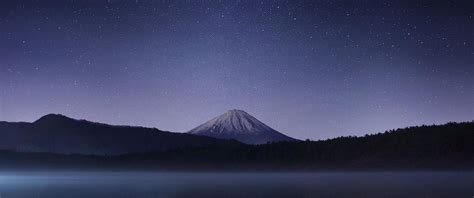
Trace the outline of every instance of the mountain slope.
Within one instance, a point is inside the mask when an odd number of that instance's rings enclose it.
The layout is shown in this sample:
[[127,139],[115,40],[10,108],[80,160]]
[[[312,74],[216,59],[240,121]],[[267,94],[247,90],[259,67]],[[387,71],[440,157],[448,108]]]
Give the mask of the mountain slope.
[[205,137],[186,134],[166,132],[151,128],[120,126],[115,126],[82,120],[76,120],[61,115],[53,114],[49,114],[32,123],[22,123],[0,122],[0,150],[8,150],[24,152],[40,152],[61,153],[66,154],[70,153],[102,155],[112,155],[130,153],[139,153],[153,151],[161,151],[169,149],[215,145],[237,144],[236,142],[226,141]]
[[212,119],[189,131],[188,133],[198,135],[213,137],[223,139],[234,139],[247,144],[262,144],[270,142],[287,141],[293,141],[296,140],[279,132],[266,125],[244,111],[233,109],[235,110],[230,110],[223,114]]
[[201,170],[205,171],[228,170],[268,171],[272,170],[325,171],[352,171],[356,170],[391,171],[411,170],[426,171],[441,170],[474,171],[474,122],[440,124],[438,125],[411,127],[358,137],[352,136],[316,141],[296,141],[257,145],[239,144],[235,146],[219,146],[199,147],[115,156],[98,156],[68,155],[41,153],[19,153],[0,150],[0,169],[34,169],[71,168],[76,170],[87,168],[108,170],[112,169],[135,170],[170,170],[174,171],[187,170]]

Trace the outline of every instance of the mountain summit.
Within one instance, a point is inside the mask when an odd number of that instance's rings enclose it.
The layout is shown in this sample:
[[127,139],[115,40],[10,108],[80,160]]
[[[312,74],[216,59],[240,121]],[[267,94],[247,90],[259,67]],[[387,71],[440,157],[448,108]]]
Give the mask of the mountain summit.
[[228,111],[225,113],[210,120],[191,130],[187,133],[198,135],[208,136],[223,139],[234,139],[247,144],[262,144],[270,142],[285,141],[293,141],[296,140],[283,134],[275,130],[261,122],[246,112],[242,110],[233,109]]

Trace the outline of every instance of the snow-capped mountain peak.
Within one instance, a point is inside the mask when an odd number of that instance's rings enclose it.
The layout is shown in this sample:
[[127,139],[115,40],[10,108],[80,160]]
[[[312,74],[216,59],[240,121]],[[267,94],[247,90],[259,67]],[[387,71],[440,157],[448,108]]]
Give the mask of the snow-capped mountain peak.
[[234,109],[228,111],[223,114],[212,119],[189,131],[188,133],[199,135],[209,136],[224,139],[235,139],[245,143],[258,144],[270,142],[274,141],[293,140],[294,139],[284,135],[275,130],[268,126],[263,123],[243,110]]

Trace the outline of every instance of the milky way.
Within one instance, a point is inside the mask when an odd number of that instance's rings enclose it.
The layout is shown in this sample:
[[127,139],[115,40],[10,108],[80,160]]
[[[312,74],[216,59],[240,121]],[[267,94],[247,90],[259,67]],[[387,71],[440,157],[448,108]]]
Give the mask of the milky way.
[[48,113],[59,113],[72,117],[114,124],[139,125],[180,132],[186,131],[230,109],[243,109],[273,128],[294,137],[316,139],[379,132],[389,129],[414,125],[474,120],[474,6],[472,1],[408,1],[396,3],[388,1],[144,1],[0,1],[0,120],[15,121],[33,121]]

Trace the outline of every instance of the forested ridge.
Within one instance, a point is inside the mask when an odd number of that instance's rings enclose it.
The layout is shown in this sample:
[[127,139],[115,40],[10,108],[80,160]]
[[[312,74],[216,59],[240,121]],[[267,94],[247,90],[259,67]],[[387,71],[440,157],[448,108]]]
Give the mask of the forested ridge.
[[369,170],[387,169],[391,170],[404,169],[444,169],[467,170],[474,169],[474,122],[463,122],[461,123],[449,123],[442,125],[420,126],[391,130],[385,132],[359,137],[352,136],[316,141],[279,142],[260,145],[220,145],[201,147],[183,148],[165,151],[111,156],[62,155],[42,153],[33,154],[9,152],[2,152],[0,159],[3,168],[8,164],[17,164],[21,167],[41,165],[42,167],[55,166],[67,167],[68,166],[94,168],[104,168],[109,167],[131,169],[155,169],[176,170],[180,169],[195,170],[217,170],[221,169],[240,170]]

